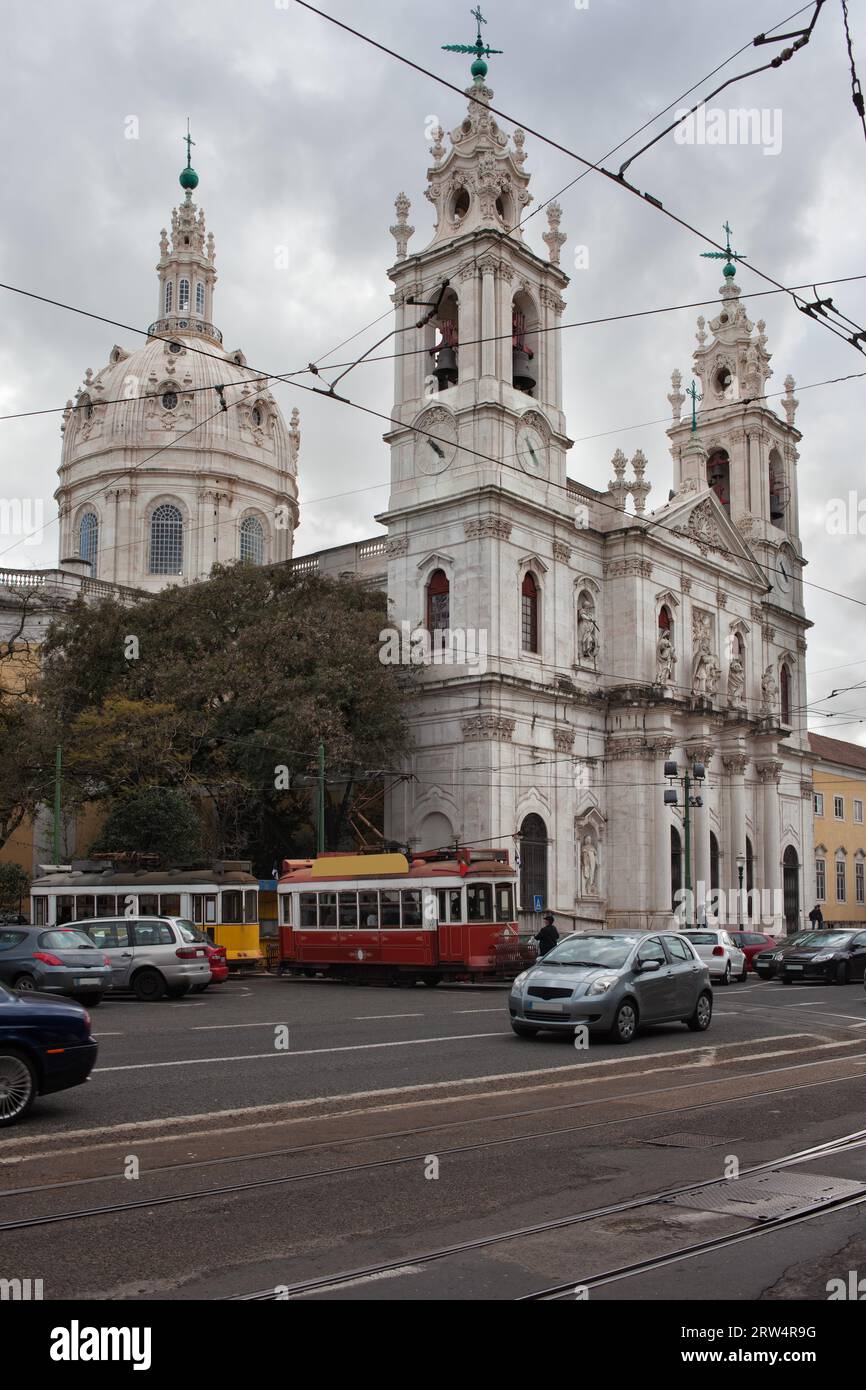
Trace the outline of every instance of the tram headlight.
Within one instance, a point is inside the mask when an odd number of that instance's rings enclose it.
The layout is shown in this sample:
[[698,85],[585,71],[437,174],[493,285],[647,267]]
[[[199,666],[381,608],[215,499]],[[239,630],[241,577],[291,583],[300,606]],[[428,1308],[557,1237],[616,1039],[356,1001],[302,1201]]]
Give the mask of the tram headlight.
[[586,992],[590,996],[602,994],[608,990],[616,981],[618,977],[613,975],[599,977],[592,982]]
[[516,976],[512,983],[511,990],[512,993],[518,993],[521,991],[523,984],[527,978],[529,973],[528,971],[525,971]]

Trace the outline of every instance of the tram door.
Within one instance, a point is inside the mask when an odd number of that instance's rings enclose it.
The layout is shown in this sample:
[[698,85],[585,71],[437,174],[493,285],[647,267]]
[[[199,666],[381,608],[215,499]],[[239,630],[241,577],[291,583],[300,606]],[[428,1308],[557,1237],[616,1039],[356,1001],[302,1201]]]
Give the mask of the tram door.
[[444,961],[451,960],[461,961],[465,958],[464,949],[465,912],[463,906],[463,890],[459,888],[437,889],[438,906],[440,959]]

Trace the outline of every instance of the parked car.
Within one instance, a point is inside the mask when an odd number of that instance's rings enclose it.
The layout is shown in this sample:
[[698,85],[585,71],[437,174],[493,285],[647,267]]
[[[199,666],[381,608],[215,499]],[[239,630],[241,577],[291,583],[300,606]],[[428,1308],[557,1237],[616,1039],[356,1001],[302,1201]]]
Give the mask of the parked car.
[[820,980],[830,983],[845,984],[853,980],[863,980],[866,972],[866,931],[828,931],[815,935],[784,955],[780,972],[783,983],[788,984],[800,980]]
[[82,1001],[93,1007],[99,1004],[105,991],[111,988],[111,966],[105,953],[100,951],[85,932],[71,927],[36,927],[26,925],[0,927],[0,981],[20,992],[29,991],[65,995]]
[[179,999],[195,986],[208,986],[212,980],[207,950],[208,940],[192,922],[179,918],[130,916],[116,919],[90,919],[69,924],[87,933],[90,938],[107,956],[111,966],[113,991],[132,991],[141,1001],[154,1002],[166,997]]
[[743,952],[734,942],[731,935],[726,929],[716,928],[685,929],[681,934],[690,941],[699,957],[706,965],[709,971],[711,981],[717,981],[728,986],[734,976],[741,982],[746,980],[748,968],[746,957]]
[[96,1060],[98,1045],[91,1035],[91,1019],[87,1009],[70,1000],[33,993],[18,994],[0,984],[0,1127],[8,1126],[24,1117],[36,1097],[70,1088],[86,1081]]
[[734,943],[743,953],[746,957],[748,969],[755,970],[754,960],[759,952],[774,948],[776,944],[776,938],[764,933],[742,930],[730,930],[729,934]]
[[208,983],[202,983],[192,986],[193,992],[202,992],[207,989],[209,983],[223,983],[228,979],[230,973],[227,958],[227,949],[223,946],[216,946],[204,937],[210,969],[210,979]]
[[777,942],[772,946],[759,951],[754,958],[753,965],[756,972],[761,979],[776,979],[780,973],[782,962],[787,954],[812,938],[823,935],[822,930],[809,930],[795,934]]
[[577,932],[565,938],[532,967],[518,975],[511,986],[508,1007],[512,1030],[521,1037],[533,1037],[541,1029],[573,1033],[577,1025],[585,1024],[589,1032],[606,1031],[619,1043],[629,1043],[642,1025],[681,1021],[694,1031],[706,1031],[712,1019],[712,995],[707,968],[681,933],[642,934]]

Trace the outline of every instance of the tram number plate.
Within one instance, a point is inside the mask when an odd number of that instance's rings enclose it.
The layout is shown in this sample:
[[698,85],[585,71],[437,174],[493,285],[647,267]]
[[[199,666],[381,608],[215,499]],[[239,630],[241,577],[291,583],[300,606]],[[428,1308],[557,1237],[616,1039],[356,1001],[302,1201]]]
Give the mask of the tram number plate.
[[555,1001],[537,1000],[532,1001],[528,1001],[530,1008],[538,1008],[546,1012],[564,1012],[566,1007],[564,1003]]

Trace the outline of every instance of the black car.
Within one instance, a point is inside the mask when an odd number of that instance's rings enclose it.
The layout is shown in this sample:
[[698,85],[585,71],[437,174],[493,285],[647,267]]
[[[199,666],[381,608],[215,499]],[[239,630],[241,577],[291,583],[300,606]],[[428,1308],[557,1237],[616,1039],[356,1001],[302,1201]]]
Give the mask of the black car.
[[814,937],[821,937],[825,934],[818,930],[801,932],[780,941],[755,955],[753,959],[753,967],[761,979],[772,979],[778,977],[781,973],[783,961],[790,952],[796,950]]
[[37,1096],[70,1088],[87,1080],[97,1057],[98,1045],[91,1036],[91,1018],[86,1009],[73,1001],[32,992],[20,996],[0,985],[0,1127],[10,1125],[24,1116]]
[[866,931],[825,931],[800,944],[793,950],[785,954],[780,972],[783,983],[788,984],[798,980],[819,980],[843,985],[853,980],[863,980],[866,969]]

